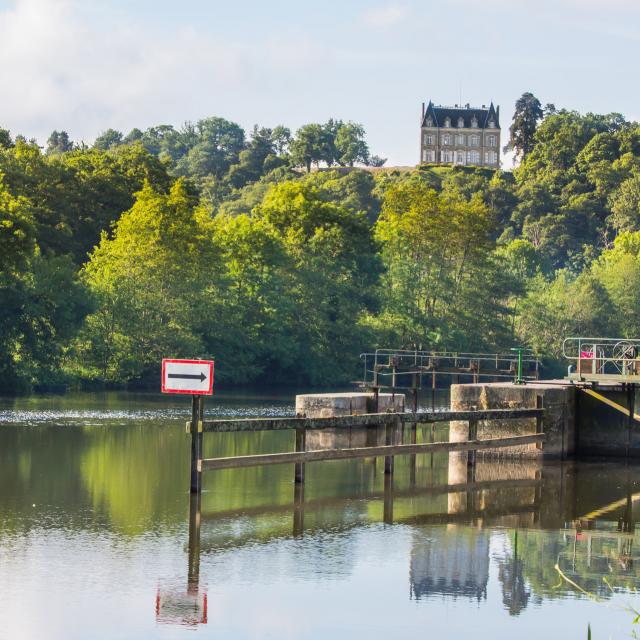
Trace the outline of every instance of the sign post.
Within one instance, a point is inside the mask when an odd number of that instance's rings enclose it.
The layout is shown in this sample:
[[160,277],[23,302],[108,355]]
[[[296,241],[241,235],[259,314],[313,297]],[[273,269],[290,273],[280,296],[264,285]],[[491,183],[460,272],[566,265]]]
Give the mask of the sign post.
[[162,359],[162,392],[170,394],[187,394],[192,395],[192,415],[190,424],[191,440],[191,459],[190,492],[198,495],[201,490],[201,478],[202,474],[201,465],[203,444],[204,395],[212,395],[213,389],[214,361],[194,360]]

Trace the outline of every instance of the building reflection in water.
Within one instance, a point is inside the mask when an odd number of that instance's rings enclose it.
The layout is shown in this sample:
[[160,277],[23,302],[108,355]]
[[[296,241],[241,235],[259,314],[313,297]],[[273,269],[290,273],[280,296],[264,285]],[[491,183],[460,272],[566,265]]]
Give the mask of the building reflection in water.
[[490,559],[489,550],[490,542],[489,531],[478,529],[451,525],[446,527],[434,527],[423,531],[419,539],[414,541],[411,554],[410,567],[410,582],[412,598],[419,599],[436,595],[473,598],[478,600],[486,598]]

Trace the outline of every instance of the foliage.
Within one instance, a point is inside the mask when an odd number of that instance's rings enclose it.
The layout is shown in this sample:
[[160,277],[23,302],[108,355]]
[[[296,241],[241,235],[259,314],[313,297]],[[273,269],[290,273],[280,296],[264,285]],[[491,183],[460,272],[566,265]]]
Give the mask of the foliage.
[[358,352],[374,346],[417,346],[470,351],[504,349],[516,342],[530,346],[560,373],[560,339],[569,333],[639,336],[635,310],[640,302],[640,126],[616,114],[581,114],[547,105],[543,111],[533,95],[524,93],[517,106],[511,139],[522,162],[513,172],[477,167],[422,166],[414,170],[355,168],[359,165],[381,166],[385,161],[370,154],[362,125],[337,119],[303,125],[293,134],[286,126],[244,128],[218,116],[176,127],[164,124],[126,134],[107,129],[90,148],[72,143],[66,131],[53,131],[44,153],[37,144],[0,128],[0,381],[5,390],[68,382],[143,383],[155,380],[158,359],[169,355],[216,356],[220,380],[238,383],[334,384],[354,378]]
[[513,121],[509,130],[510,134],[510,138],[505,150],[514,150],[517,158],[523,159],[533,149],[534,143],[534,136],[538,123],[543,118],[543,110],[540,102],[531,92],[526,92],[516,101]]
[[383,287],[385,292],[383,312],[374,325],[383,322],[395,337],[395,342],[405,345],[428,345],[439,348],[487,348],[500,343],[507,337],[508,328],[505,322],[507,311],[503,303],[506,283],[503,270],[497,267],[498,257],[493,253],[491,214],[478,193],[468,200],[458,194],[438,193],[422,183],[396,185],[389,188],[384,199],[382,214],[376,225],[376,235],[382,246],[382,254],[387,270]]
[[215,284],[216,255],[212,247],[208,247],[204,217],[183,181],[177,181],[167,195],[156,191],[147,183],[137,195],[134,206],[121,217],[116,225],[111,240],[105,232],[83,271],[83,278],[98,302],[98,308],[87,319],[86,325],[77,342],[78,357],[87,369],[86,374],[110,381],[125,381],[141,377],[156,369],[161,357],[202,355],[202,341],[194,330],[192,319],[207,310],[208,293],[214,293],[206,286],[211,279]]

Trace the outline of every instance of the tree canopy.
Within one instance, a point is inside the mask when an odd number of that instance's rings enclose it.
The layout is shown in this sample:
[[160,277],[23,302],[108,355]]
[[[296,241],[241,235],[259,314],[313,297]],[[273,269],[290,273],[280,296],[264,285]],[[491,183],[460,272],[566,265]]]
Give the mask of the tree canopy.
[[159,359],[171,356],[214,356],[219,380],[237,384],[335,385],[356,378],[359,352],[369,348],[410,346],[448,350],[502,350],[514,344],[527,344],[546,360],[547,372],[561,373],[560,342],[567,333],[639,337],[636,307],[640,302],[640,126],[617,114],[583,114],[539,103],[530,92],[518,100],[512,133],[513,147],[521,160],[514,172],[472,167],[421,166],[413,170],[378,168],[384,161],[370,154],[362,125],[337,119],[303,125],[293,133],[285,126],[244,128],[218,116],[179,126],[160,125],[127,133],[106,129],[91,146],[74,143],[64,130],[51,132],[44,152],[35,142],[0,128],[0,383],[6,391],[67,384],[155,384]]

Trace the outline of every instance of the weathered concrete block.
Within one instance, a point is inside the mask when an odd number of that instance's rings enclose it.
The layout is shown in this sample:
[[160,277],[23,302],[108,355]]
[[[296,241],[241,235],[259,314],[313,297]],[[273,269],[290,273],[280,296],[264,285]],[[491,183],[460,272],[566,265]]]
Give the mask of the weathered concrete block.
[[[308,418],[329,417],[351,415],[359,415],[376,412],[374,405],[374,394],[363,392],[345,393],[309,394],[296,395],[296,416]],[[405,396],[401,394],[386,394],[380,393],[378,401],[378,412],[383,413],[387,412],[391,413],[404,412],[405,408]]]
[[[464,410],[514,408],[535,408],[540,401],[544,410],[542,429],[546,436],[546,440],[541,451],[534,444],[493,451],[489,451],[487,455],[498,455],[502,457],[526,457],[565,458],[575,453],[575,421],[576,391],[574,387],[562,384],[544,383],[528,383],[524,385],[516,385],[512,383],[478,383],[451,386],[451,410]],[[536,430],[536,419],[515,420],[482,422],[478,424],[478,439],[531,434]],[[451,424],[450,439],[454,441],[465,441],[468,437],[468,424],[460,422]]]

